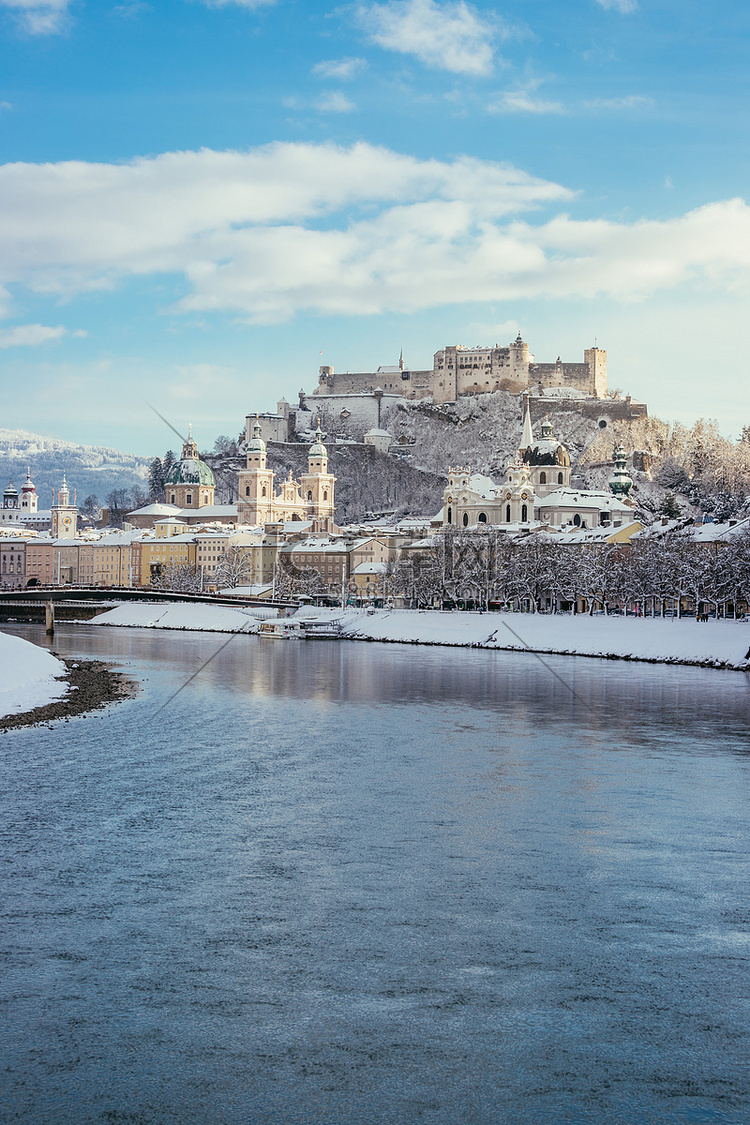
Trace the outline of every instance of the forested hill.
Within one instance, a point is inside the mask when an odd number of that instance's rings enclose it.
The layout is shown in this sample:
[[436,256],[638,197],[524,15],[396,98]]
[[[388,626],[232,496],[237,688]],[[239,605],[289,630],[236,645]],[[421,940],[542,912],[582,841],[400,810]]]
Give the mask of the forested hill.
[[46,437],[23,430],[0,429],[0,492],[11,478],[19,492],[29,466],[38,496],[39,509],[49,508],[52,497],[52,489],[58,490],[65,473],[72,498],[75,489],[80,506],[88,496],[96,496],[100,504],[106,503],[106,498],[112,491],[137,489],[147,492],[148,459],[105,447],[80,445],[55,438]]

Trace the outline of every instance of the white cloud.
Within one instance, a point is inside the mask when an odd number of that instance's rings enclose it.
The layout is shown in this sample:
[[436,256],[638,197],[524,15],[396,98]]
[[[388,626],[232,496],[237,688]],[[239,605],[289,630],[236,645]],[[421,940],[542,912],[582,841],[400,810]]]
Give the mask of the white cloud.
[[8,111],[13,109],[13,104],[6,101],[0,101],[0,113]]
[[357,107],[354,103],[339,91],[333,91],[322,94],[315,104],[317,109],[323,112],[333,112],[338,113],[354,111]]
[[66,25],[69,4],[69,0],[0,0],[0,6],[9,9],[16,17],[23,28],[30,33],[36,35],[56,34],[62,31]]
[[491,22],[465,1],[438,3],[434,0],[392,0],[382,4],[361,4],[357,10],[359,22],[374,43],[386,49],[415,56],[427,66],[456,73],[477,76],[487,75],[493,71],[494,40],[500,31],[507,34],[498,20]]
[[608,110],[651,108],[655,103],[653,99],[647,96],[639,95],[631,95],[627,96],[607,99],[596,99],[583,101],[584,108],[597,110],[601,109]]
[[325,60],[313,65],[312,74],[323,79],[345,81],[350,80],[367,65],[366,60],[356,57],[347,57],[336,60]]
[[21,346],[35,346],[67,335],[67,331],[63,326],[49,327],[39,324],[28,324],[24,325],[18,325],[0,331],[0,349]]
[[536,98],[528,89],[517,89],[503,92],[496,100],[489,104],[487,108],[488,112],[497,114],[520,113],[527,113],[540,115],[547,114],[563,114],[567,111],[561,102]]
[[606,10],[614,10],[624,14],[628,14],[634,11],[638,8],[637,0],[597,0],[597,3]]
[[172,312],[198,314],[221,312],[254,323],[276,323],[300,313],[357,315],[536,297],[639,299],[689,283],[718,291],[747,290],[750,277],[750,208],[740,199],[713,203],[668,221],[616,222],[559,215],[534,224],[529,214],[538,208],[570,204],[575,195],[563,186],[533,177],[511,166],[464,157],[449,161],[421,160],[365,144],[351,146],[278,143],[245,152],[177,152],[115,165],[72,162],[45,165],[11,164],[0,167],[0,286],[19,287],[67,300],[88,289],[112,290],[126,278],[171,274],[181,295]]

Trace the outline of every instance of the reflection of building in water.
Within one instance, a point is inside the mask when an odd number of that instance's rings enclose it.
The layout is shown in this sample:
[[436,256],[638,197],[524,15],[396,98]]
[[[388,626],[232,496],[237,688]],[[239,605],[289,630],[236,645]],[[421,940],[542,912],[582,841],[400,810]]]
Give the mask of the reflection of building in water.
[[443,498],[442,525],[461,528],[490,525],[509,531],[528,530],[542,526],[558,529],[570,526],[578,528],[617,527],[633,520],[633,502],[626,500],[632,483],[625,468],[625,453],[621,446],[616,455],[616,467],[608,490],[578,490],[570,487],[571,467],[568,450],[554,435],[548,419],[543,423],[540,439],[535,441],[530,417],[529,398],[525,393],[523,431],[516,458],[508,463],[505,482],[499,485],[484,475],[471,473],[469,468],[450,468]]

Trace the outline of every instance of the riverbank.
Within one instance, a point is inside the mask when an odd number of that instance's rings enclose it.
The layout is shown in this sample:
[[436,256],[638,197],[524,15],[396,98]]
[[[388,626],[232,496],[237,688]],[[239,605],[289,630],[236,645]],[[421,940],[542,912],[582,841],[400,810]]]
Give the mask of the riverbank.
[[733,621],[698,622],[693,618],[674,619],[589,616],[396,610],[382,610],[369,613],[348,610],[333,616],[340,622],[342,637],[372,641],[443,645],[580,656],[714,667],[750,671],[750,629],[747,624]]
[[136,688],[124,675],[113,670],[103,662],[94,660],[65,660],[19,637],[0,633],[0,666],[3,670],[0,692],[0,732],[74,717],[105,706],[133,694]]
[[[728,620],[699,622],[692,618],[673,619],[608,616],[527,614],[397,609],[368,611],[361,609],[320,609],[306,606],[291,618],[300,622],[315,620],[338,625],[341,638],[374,642],[481,648],[688,665],[750,671],[750,629],[747,623]],[[100,616],[91,624],[130,627],[227,632],[257,632],[259,625],[251,611],[215,606],[178,603],[171,605],[124,604]]]

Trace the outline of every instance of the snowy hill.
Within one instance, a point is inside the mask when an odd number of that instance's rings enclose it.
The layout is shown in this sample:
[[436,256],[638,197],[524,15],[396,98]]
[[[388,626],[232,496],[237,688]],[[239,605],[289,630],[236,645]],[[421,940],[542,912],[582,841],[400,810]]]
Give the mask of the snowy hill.
[[148,459],[104,447],[80,445],[52,437],[46,437],[23,430],[0,429],[0,485],[5,486],[10,477],[18,489],[25,479],[28,465],[38,494],[40,509],[49,507],[53,487],[59,488],[64,472],[71,491],[76,490],[79,504],[90,494],[94,494],[103,502],[112,490],[146,486]]

